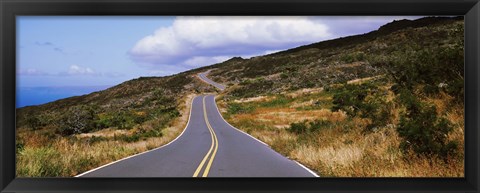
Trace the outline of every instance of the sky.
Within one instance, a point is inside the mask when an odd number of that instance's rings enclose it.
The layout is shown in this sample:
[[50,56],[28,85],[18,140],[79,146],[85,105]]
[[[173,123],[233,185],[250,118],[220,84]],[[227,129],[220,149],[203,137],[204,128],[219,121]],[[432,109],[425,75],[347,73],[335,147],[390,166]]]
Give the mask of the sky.
[[266,54],[299,46],[336,38],[370,32],[393,20],[421,18],[417,16],[320,16],[312,17],[304,16],[286,17],[282,16],[250,17],[214,17],[137,16],[17,16],[17,87],[50,87],[115,85],[131,79],[143,76],[165,76],[224,61],[236,56],[246,58]]

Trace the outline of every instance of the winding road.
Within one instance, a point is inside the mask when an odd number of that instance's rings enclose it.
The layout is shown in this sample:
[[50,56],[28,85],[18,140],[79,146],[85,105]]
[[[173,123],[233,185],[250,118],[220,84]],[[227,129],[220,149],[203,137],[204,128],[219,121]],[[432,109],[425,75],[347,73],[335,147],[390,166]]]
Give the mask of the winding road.
[[[214,95],[202,95],[195,97],[192,101],[189,119],[186,127],[179,137],[168,144],[158,148],[122,159],[81,174],[75,177],[319,177],[314,173],[302,165],[285,157],[271,149],[268,145],[237,129],[226,122],[221,115],[216,104]],[[197,77],[221,90],[225,90],[225,86],[210,80],[207,76],[210,71],[199,73]]]

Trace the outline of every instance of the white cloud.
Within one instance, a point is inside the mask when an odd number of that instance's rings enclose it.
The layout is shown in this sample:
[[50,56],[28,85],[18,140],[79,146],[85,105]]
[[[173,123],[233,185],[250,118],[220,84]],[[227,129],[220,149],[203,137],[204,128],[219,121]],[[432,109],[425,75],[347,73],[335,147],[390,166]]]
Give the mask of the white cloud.
[[94,75],[96,74],[91,68],[87,67],[83,67],[76,65],[71,65],[68,71],[67,72],[68,75]]
[[215,56],[211,57],[199,56],[195,56],[185,61],[184,63],[189,66],[195,67],[199,67],[212,64],[219,63],[227,60],[233,57],[231,56]]
[[310,17],[177,17],[172,26],[168,27],[163,27],[155,31],[155,33],[139,40],[129,53],[132,59],[138,62],[143,63],[156,65],[169,64],[180,64],[190,66],[201,66],[210,64],[227,59],[226,56],[236,56],[257,55],[266,51],[264,50],[277,50],[280,48],[287,48],[328,39],[331,35],[327,26],[321,23],[313,21]]

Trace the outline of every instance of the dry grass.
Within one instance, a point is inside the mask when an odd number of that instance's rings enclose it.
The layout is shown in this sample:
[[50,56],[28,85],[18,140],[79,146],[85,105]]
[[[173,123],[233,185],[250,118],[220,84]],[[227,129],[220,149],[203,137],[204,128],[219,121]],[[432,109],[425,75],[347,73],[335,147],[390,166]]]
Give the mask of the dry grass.
[[[431,101],[439,106],[440,111],[447,112],[446,116],[455,126],[455,130],[449,135],[450,139],[458,140],[460,144],[460,156],[448,158],[448,162],[435,156],[420,156],[403,152],[399,148],[400,140],[394,125],[388,125],[373,132],[362,132],[369,120],[357,118],[348,118],[345,114],[338,112],[332,112],[328,109],[310,110],[302,110],[297,107],[311,104],[306,102],[311,95],[318,96],[314,93],[296,91],[294,95],[298,97],[287,107],[256,108],[253,112],[230,115],[227,121],[238,128],[245,131],[268,144],[278,152],[290,158],[298,161],[315,171],[322,176],[353,177],[464,177],[463,132],[463,105],[455,105],[445,108],[450,103],[444,95]],[[299,122],[305,120],[318,120],[321,119],[331,121],[331,127],[305,135],[301,135],[290,132],[286,129],[290,123]],[[222,112],[226,112],[226,102],[219,100],[219,107]],[[393,122],[398,122],[399,109],[395,108]]]
[[347,84],[361,84],[365,82],[377,79],[384,77],[386,76],[384,75],[377,75],[379,76],[369,77],[356,79],[348,81],[347,80]]
[[247,98],[241,99],[237,99],[233,102],[241,103],[246,102],[261,101],[265,100],[268,98],[265,96],[258,96],[256,97]]
[[[128,134],[134,132],[137,128],[130,130],[116,130],[108,129],[89,134],[82,134],[68,138],[51,136],[46,134],[53,132],[48,130],[30,131],[25,131],[19,130],[18,135],[25,147],[17,153],[17,177],[67,177],[74,176],[89,170],[122,158],[159,147],[171,141],[175,138],[182,132],[186,125],[190,110],[190,103],[195,95],[189,95],[182,100],[186,101],[180,105],[181,112],[181,116],[173,120],[169,127],[162,129],[162,137],[152,137],[135,142],[128,143],[124,141],[112,139],[115,134]],[[150,127],[155,127],[154,122],[146,122],[141,126],[147,129]],[[103,140],[92,142],[96,137],[103,137]]]

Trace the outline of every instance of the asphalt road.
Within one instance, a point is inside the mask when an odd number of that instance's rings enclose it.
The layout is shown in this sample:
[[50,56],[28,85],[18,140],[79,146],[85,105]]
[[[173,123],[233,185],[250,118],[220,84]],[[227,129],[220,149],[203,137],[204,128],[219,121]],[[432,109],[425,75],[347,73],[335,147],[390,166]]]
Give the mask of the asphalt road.
[[208,70],[208,71],[201,73],[198,74],[198,77],[205,82],[212,85],[222,91],[225,89],[225,86],[216,82],[215,82],[207,77],[208,73],[212,70]]
[[[214,95],[204,95],[194,97],[187,127],[179,137],[170,143],[162,147],[126,158],[100,167],[81,174],[76,177],[315,177],[316,175],[306,168],[274,151],[265,144],[229,125],[222,117],[216,105]],[[198,77],[206,79],[206,73],[201,73]],[[210,82],[208,78],[203,81]]]

